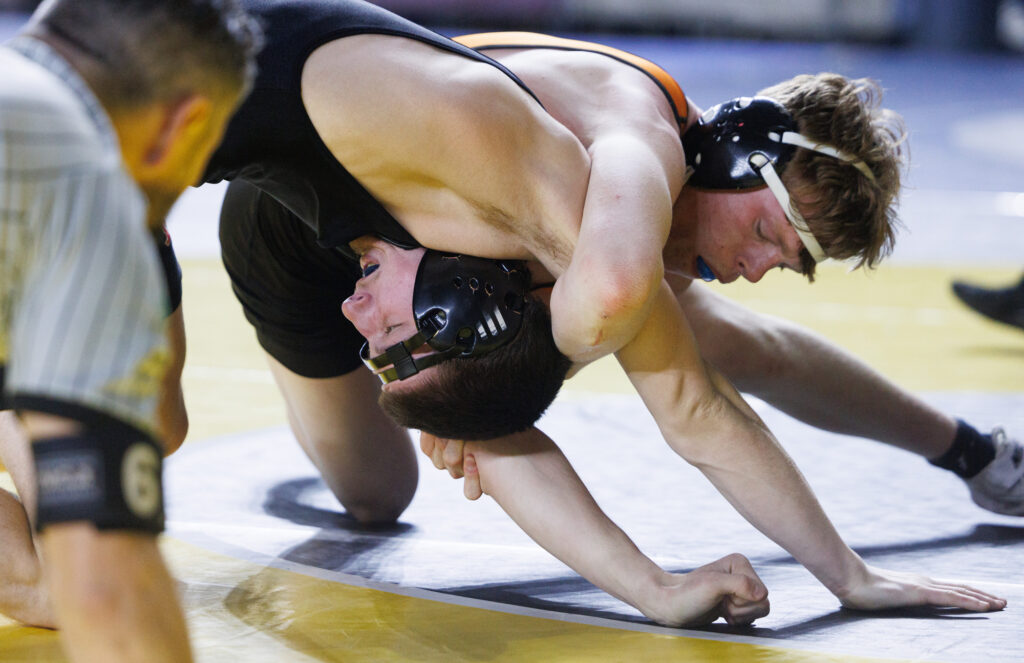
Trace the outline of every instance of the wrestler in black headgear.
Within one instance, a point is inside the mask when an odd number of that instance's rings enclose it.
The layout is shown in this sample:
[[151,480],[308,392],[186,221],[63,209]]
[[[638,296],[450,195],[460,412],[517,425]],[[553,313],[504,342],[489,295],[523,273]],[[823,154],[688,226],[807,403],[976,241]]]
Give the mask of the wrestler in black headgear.
[[[453,358],[482,356],[512,341],[522,325],[522,314],[531,277],[524,262],[511,260],[495,260],[427,250],[418,268],[413,293],[413,312],[418,332],[412,337],[388,348],[380,355],[370,358],[368,344],[364,343],[360,354],[364,362],[385,383],[407,378],[428,367]],[[436,352],[416,358],[411,354],[426,343]]]

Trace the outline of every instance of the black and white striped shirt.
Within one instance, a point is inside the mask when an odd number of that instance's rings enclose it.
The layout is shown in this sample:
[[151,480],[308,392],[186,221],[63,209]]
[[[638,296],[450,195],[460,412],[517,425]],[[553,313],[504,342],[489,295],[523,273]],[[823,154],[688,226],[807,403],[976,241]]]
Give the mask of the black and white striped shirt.
[[21,36],[0,47],[0,164],[0,362],[3,366],[3,406],[42,411],[78,419],[112,418],[148,432],[155,431],[156,398],[169,355],[163,330],[166,290],[150,234],[145,228],[146,199],[123,165],[116,133],[98,100],[68,63],[41,41]]

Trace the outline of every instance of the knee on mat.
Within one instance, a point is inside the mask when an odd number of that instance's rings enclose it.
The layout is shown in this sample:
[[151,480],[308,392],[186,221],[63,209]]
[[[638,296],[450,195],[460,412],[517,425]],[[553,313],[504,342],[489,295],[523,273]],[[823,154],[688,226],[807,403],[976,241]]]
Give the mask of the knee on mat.
[[396,492],[392,494],[354,499],[350,498],[341,501],[347,514],[361,524],[368,525],[384,525],[396,523],[411,501],[412,495],[407,495]]

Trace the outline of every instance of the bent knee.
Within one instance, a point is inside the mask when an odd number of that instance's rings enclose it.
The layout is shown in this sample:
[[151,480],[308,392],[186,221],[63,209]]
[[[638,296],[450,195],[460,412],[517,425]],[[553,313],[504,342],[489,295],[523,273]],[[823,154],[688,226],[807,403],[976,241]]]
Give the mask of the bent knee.
[[401,504],[382,501],[378,502],[366,501],[343,504],[347,514],[362,525],[387,525],[396,523],[407,506],[408,502]]
[[346,492],[336,495],[348,515],[359,523],[365,525],[384,525],[396,523],[410,503],[414,495],[416,487],[415,482],[411,484],[400,482],[380,482],[386,489],[381,492],[374,491],[358,493]]

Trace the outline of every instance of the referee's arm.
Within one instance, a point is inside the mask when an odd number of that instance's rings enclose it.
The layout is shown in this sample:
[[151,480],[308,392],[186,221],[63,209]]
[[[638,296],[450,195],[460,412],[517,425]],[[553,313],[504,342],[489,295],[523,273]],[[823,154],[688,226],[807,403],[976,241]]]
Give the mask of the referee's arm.
[[162,383],[157,410],[157,418],[165,455],[171,454],[181,446],[187,434],[189,422],[181,383],[186,353],[186,340],[182,304],[182,273],[170,236],[165,227],[153,233],[167,289],[169,314],[166,320],[165,328],[170,355],[170,361]]

